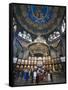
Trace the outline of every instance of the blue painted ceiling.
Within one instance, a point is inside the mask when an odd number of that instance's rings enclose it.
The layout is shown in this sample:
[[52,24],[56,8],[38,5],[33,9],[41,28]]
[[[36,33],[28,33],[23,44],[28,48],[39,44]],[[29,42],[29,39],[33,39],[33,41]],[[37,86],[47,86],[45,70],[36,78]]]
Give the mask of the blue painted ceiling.
[[32,5],[28,10],[28,17],[34,22],[40,24],[47,23],[52,17],[53,19],[53,12],[51,8],[50,10],[48,6],[42,6],[41,8],[34,5]]
[[33,34],[39,35],[40,34],[41,35],[49,33],[57,28],[57,27],[60,23],[64,14],[64,7],[49,6],[43,5],[45,6],[39,5],[16,5],[14,8],[14,13],[16,17],[16,18],[22,27],[23,28],[29,32]]

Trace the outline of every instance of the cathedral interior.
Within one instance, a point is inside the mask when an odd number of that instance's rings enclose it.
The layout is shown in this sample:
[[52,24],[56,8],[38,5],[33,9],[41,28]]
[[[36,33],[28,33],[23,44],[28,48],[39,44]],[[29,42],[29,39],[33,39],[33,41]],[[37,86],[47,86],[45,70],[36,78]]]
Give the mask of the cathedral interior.
[[62,6],[57,6],[39,5],[15,5],[13,11],[13,67],[14,67],[13,71],[14,75],[14,81],[15,85],[28,85],[45,84],[64,83],[66,82],[66,46],[65,48],[66,44],[66,7]]

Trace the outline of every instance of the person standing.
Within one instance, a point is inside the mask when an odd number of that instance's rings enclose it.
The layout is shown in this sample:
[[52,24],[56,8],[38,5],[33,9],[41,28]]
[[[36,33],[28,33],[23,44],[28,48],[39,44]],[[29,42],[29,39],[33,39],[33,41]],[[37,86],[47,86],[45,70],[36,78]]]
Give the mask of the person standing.
[[36,81],[37,85],[39,82],[39,74],[37,72]]
[[27,69],[25,69],[24,72],[24,76],[23,76],[25,81],[28,81],[29,77],[29,73]]
[[48,81],[51,81],[50,73],[48,71]]
[[36,83],[36,78],[37,74],[36,70],[34,71],[33,72],[33,82]]
[[32,84],[33,82],[33,71],[32,69],[30,74],[31,80]]
[[51,81],[53,81],[53,77],[52,72],[51,70],[50,75]]

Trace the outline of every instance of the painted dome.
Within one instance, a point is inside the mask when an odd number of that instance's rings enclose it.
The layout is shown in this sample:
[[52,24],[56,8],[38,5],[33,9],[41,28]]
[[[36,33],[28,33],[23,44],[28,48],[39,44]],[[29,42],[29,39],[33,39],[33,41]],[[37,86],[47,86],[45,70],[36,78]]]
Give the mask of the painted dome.
[[14,14],[16,17],[18,21],[23,28],[29,32],[31,32],[33,34],[37,35],[41,35],[49,33],[57,28],[57,27],[60,23],[62,19],[64,11],[64,8],[62,7],[52,6],[48,6],[42,5],[44,6],[40,5],[16,5],[14,8]]

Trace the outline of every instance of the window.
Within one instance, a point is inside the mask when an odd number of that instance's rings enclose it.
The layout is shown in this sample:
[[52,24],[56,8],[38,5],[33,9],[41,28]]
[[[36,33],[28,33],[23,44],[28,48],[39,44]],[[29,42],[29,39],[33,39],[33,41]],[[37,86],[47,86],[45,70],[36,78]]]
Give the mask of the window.
[[61,26],[61,28],[62,34],[65,30],[66,25],[64,19]]
[[13,30],[16,31],[17,29],[17,25],[15,21],[15,18],[13,18]]
[[50,35],[48,39],[48,41],[52,41],[58,38],[59,36],[60,38],[60,34],[59,31],[56,31],[51,34]]
[[28,41],[32,42],[32,39],[30,34],[24,31],[22,32],[24,33],[20,32],[19,31],[18,36]]
[[22,36],[25,40],[26,39],[26,35],[27,36],[25,31],[24,30]]
[[19,31],[18,36],[22,37],[22,33],[20,32]]

